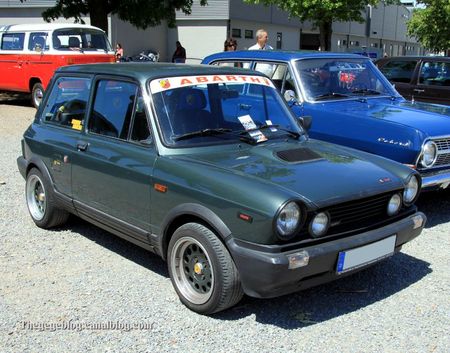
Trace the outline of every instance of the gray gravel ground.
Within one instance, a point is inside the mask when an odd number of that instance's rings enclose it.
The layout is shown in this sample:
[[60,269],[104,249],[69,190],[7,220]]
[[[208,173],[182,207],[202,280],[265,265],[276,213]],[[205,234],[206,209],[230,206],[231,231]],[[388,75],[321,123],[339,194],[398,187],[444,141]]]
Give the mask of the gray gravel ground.
[[[450,263],[449,259],[450,233],[450,191],[422,195],[418,206],[430,217],[427,227],[420,237],[405,246],[401,253],[369,269],[338,281],[296,294],[270,300],[259,300],[245,297],[237,307],[211,317],[200,316],[186,309],[179,301],[172,287],[165,264],[160,258],[74,217],[63,228],[47,231],[37,228],[28,214],[24,198],[24,181],[17,170],[16,159],[20,152],[20,136],[31,121],[35,111],[25,99],[0,100],[0,273],[0,352],[122,351],[151,352],[167,351],[226,352],[232,351],[245,352],[450,352]],[[88,329],[92,325],[109,325],[109,329],[97,330]],[[146,329],[126,329],[132,325],[147,325]],[[119,322],[123,330],[113,328]],[[72,328],[57,327],[58,323]]]

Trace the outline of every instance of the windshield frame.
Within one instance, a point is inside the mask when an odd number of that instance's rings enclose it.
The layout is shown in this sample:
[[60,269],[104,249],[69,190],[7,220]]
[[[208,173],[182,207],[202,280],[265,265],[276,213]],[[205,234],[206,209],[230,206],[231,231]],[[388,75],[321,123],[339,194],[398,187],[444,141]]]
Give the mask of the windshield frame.
[[[369,58],[363,57],[360,58],[356,57],[323,56],[317,57],[302,58],[290,61],[293,67],[293,71],[300,89],[303,100],[312,104],[321,104],[331,102],[353,101],[355,100],[379,98],[403,98],[395,89],[395,88],[385,77]],[[350,94],[346,97],[332,98],[324,100],[315,100],[314,97],[310,97],[307,90],[298,65],[302,62],[307,61],[320,61],[318,60],[340,61],[352,63],[362,63],[367,65],[367,69],[371,70],[373,75],[382,85],[385,91],[380,94],[371,94],[367,95],[361,94]]]
[[[113,52],[112,46],[105,32],[99,29],[93,28],[87,28],[73,27],[67,26],[69,27],[60,28],[53,30],[51,34],[51,41],[53,50],[61,52],[75,51],[93,53],[109,53]],[[71,32],[64,35],[68,37],[72,36],[77,38],[81,36],[80,44],[83,44],[83,36],[95,34],[96,35],[101,35],[105,45],[106,45],[106,48],[91,48],[87,46],[82,46],[78,49],[70,48],[68,43],[64,47],[60,46],[60,47],[55,46],[55,39],[59,41],[58,35],[62,35],[65,32]]]
[[[159,140],[163,147],[172,150],[191,148],[192,149],[208,147],[212,147],[241,144],[248,142],[251,146],[265,141],[255,141],[255,143],[249,143],[250,136],[247,132],[240,140],[238,134],[246,130],[243,125],[241,130],[235,130],[231,132],[224,132],[224,134],[212,134],[218,138],[213,138],[209,141],[196,143],[186,144],[168,141],[166,134],[162,125],[160,116],[158,114],[158,109],[157,105],[161,103],[156,97],[151,86],[153,82],[157,82],[168,79],[177,78],[188,78],[200,76],[227,76],[222,72],[219,74],[194,75],[183,76],[179,75],[175,76],[167,76],[149,79],[146,83],[146,86],[149,97],[149,102]],[[286,102],[273,84],[271,80],[264,76],[257,73],[245,73],[238,75],[234,72],[228,76],[251,76],[266,80],[270,82],[270,86],[263,86],[267,89],[270,89],[274,96],[281,105],[283,111],[291,126],[293,131],[298,134],[299,138],[307,133],[301,126]],[[276,132],[278,135],[276,139],[284,138],[288,138],[288,135],[292,136],[290,132],[282,131],[282,127]],[[270,135],[267,141],[274,141],[275,139],[275,133]],[[225,136],[233,134],[235,138],[220,138],[220,136]],[[205,85],[214,84],[218,84],[215,82],[210,82]],[[252,84],[251,82],[241,82],[243,83]],[[200,82],[196,87],[202,84]],[[183,139],[178,142],[183,142]]]

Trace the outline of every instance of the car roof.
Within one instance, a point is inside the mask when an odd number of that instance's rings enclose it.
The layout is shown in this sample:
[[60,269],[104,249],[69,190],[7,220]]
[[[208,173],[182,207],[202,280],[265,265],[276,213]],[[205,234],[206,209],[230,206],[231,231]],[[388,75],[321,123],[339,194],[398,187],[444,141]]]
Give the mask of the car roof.
[[17,32],[46,31],[50,31],[59,29],[70,28],[80,28],[102,30],[99,28],[92,26],[83,24],[67,23],[45,23],[43,24],[16,24],[0,26],[0,32]]
[[356,58],[364,58],[370,61],[370,58],[356,54],[313,51],[293,51],[271,50],[242,50],[240,51],[232,51],[216,53],[206,57],[204,60],[208,62],[218,59],[245,59],[252,60],[256,58],[260,59],[271,60],[289,61],[292,60],[308,58],[349,58],[347,59]]
[[265,76],[264,74],[246,69],[221,66],[214,66],[195,64],[197,65],[164,63],[151,63],[126,62],[122,63],[103,63],[65,66],[58,69],[56,72],[61,73],[72,73],[106,75],[114,75],[130,77],[139,80],[145,80],[157,78],[179,76],[193,76],[204,75],[233,74]]
[[388,57],[379,59],[379,61],[395,60],[428,60],[433,61],[431,60],[446,61],[450,61],[450,57],[440,56],[391,56],[393,57]]

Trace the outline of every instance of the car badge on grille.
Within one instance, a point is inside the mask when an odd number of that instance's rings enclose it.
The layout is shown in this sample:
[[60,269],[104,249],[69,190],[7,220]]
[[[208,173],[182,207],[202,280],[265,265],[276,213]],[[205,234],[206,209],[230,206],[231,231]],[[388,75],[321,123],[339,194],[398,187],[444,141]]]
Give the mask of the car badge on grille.
[[383,177],[385,178],[380,178],[378,181],[381,183],[385,183],[393,181],[388,177]]

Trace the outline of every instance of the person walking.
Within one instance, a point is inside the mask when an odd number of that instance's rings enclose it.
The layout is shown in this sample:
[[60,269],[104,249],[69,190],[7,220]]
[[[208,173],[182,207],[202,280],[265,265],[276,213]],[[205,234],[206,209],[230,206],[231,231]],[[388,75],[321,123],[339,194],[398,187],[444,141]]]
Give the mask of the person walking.
[[184,47],[182,47],[181,43],[178,41],[176,41],[176,49],[172,57],[172,62],[175,63],[185,63],[186,59],[186,51]]
[[248,50],[274,50],[271,46],[267,44],[268,38],[268,34],[266,30],[262,29],[258,29],[256,33],[256,35],[257,43],[254,45],[248,48]]

